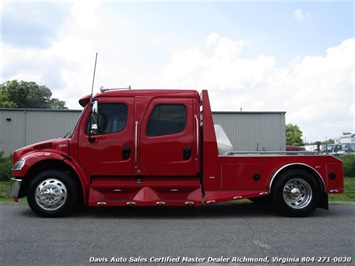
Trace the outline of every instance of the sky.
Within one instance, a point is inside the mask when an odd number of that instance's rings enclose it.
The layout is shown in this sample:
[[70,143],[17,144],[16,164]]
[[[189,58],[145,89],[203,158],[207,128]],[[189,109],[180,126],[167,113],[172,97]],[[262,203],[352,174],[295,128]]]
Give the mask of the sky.
[[54,97],[64,101],[70,109],[82,109],[77,100],[91,93],[96,52],[98,56],[94,86],[94,93],[99,92],[99,88],[122,88],[130,86],[134,89],[182,89],[209,90],[212,111],[286,111],[286,123],[297,124],[302,131],[304,140],[308,142],[337,138],[344,132],[355,133],[355,71],[354,0],[342,1],[256,1],[252,2],[240,1],[130,1],[51,1],[32,2],[24,1],[1,1],[1,83],[10,80],[33,81],[50,89]]

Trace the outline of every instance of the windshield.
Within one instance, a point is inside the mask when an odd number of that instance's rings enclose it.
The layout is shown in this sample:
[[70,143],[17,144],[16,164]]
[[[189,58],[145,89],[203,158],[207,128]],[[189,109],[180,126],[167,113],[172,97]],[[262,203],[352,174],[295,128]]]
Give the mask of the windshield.
[[87,106],[81,111],[79,118],[78,116],[78,118],[72,131],[67,132],[63,138],[71,138],[71,137],[77,126],[80,120],[83,115],[85,110],[86,110]]

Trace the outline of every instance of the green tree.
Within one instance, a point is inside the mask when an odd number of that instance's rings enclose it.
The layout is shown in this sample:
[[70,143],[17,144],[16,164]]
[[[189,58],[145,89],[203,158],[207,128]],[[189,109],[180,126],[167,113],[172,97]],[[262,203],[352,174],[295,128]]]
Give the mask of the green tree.
[[0,85],[0,108],[30,108],[53,109],[68,109],[65,106],[65,102],[60,100],[56,98],[51,98],[52,92],[45,86],[39,86],[34,82],[30,82],[13,80],[11,81],[7,81]]
[[[12,157],[3,157],[4,153],[3,151],[0,151],[0,181],[8,181],[10,180],[12,163]],[[0,196],[1,198],[1,194]]]
[[10,99],[8,91],[2,89],[2,87],[0,87],[0,108],[14,108],[16,107],[16,103],[9,100]]
[[302,138],[303,133],[297,125],[294,125],[289,123],[289,124],[286,125],[286,145],[293,146],[303,146],[304,144]]

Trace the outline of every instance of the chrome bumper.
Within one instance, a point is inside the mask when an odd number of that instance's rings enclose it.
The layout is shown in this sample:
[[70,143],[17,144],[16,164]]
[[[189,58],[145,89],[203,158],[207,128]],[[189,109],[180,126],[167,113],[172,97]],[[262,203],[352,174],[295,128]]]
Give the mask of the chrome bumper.
[[22,179],[15,178],[11,178],[11,195],[14,200],[14,201],[18,202],[18,199],[21,186],[22,180]]

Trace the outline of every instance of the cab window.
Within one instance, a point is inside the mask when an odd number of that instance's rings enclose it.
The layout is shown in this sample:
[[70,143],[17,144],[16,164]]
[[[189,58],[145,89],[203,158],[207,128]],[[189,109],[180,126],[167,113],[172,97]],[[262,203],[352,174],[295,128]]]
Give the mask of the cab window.
[[95,135],[100,134],[107,134],[119,132],[125,129],[127,121],[128,108],[126,104],[118,103],[99,103],[98,113],[91,115],[91,122],[89,119],[87,126],[87,135],[89,132],[90,126],[97,125],[94,129],[91,129],[91,134]]
[[147,135],[152,137],[157,136],[180,133],[185,129],[186,125],[186,113],[187,113],[185,105],[173,104],[162,104],[154,107],[153,111],[147,124],[146,133]]

